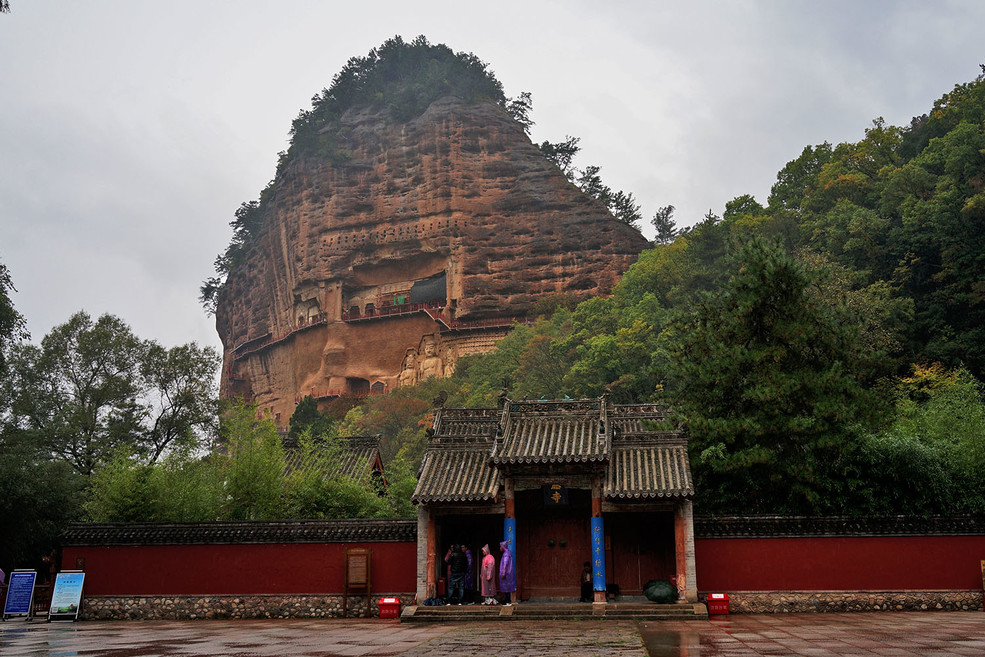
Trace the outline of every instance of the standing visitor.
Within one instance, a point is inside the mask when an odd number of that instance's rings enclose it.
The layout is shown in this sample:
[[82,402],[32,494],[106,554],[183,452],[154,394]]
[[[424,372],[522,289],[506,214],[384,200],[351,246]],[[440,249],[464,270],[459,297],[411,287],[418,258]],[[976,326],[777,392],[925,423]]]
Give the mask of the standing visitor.
[[501,557],[499,577],[499,587],[501,592],[507,595],[505,606],[510,606],[515,602],[516,580],[516,575],[512,555],[507,542],[503,541],[500,545],[502,555]]
[[590,561],[586,561],[580,578],[581,590],[581,595],[580,602],[594,602],[593,585],[593,575]]
[[496,581],[496,571],[495,560],[487,543],[482,548],[482,559],[480,573],[480,592],[483,597],[482,605],[496,605],[495,596],[497,592]]
[[474,602],[473,597],[473,592],[475,588],[474,563],[472,552],[464,543],[461,547],[467,559],[467,569],[465,575],[464,584],[465,596],[471,605]]
[[452,598],[457,598],[457,604],[461,607],[464,596],[465,575],[468,567],[467,557],[459,544],[452,544],[448,552],[445,557],[445,561],[448,565],[449,569],[449,605],[451,602]]

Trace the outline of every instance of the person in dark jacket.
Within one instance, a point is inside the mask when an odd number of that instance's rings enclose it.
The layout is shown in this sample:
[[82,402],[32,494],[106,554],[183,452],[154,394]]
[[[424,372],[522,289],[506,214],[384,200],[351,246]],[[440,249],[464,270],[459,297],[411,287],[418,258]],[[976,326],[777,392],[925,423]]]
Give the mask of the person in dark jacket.
[[462,605],[464,597],[465,587],[465,579],[468,568],[468,559],[460,544],[453,544],[446,555],[445,560],[449,568],[449,604],[453,598],[457,600],[457,605]]
[[586,561],[580,577],[581,591],[581,595],[580,602],[594,602],[593,581],[593,575],[590,561]]

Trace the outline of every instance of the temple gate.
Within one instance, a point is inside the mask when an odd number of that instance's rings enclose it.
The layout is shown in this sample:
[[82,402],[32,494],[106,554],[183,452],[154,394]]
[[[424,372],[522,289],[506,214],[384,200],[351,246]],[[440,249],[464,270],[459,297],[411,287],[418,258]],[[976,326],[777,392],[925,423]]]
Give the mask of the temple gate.
[[677,585],[680,601],[697,601],[691,500],[694,494],[685,439],[679,430],[668,427],[665,409],[653,404],[617,405],[605,398],[557,401],[514,401],[502,396],[499,409],[437,408],[413,500],[419,507],[418,600],[444,593],[444,557],[450,543],[464,544],[471,550],[476,566],[482,544],[489,544],[499,563],[499,541],[512,540],[520,599],[570,598],[579,594],[583,563],[591,563],[596,603],[606,602],[607,594],[642,595],[643,584],[652,579],[668,579]]

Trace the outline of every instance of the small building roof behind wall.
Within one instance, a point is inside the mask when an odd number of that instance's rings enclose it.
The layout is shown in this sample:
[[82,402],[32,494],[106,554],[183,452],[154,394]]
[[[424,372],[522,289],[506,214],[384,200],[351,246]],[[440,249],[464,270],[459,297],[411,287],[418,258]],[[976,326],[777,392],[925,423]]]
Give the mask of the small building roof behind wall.
[[[368,481],[376,472],[379,477],[383,478],[383,466],[380,448],[381,437],[378,435],[366,436],[340,437],[335,439],[339,446],[336,462],[332,464],[335,474],[342,476],[350,477],[359,481]],[[296,471],[304,467],[299,446],[289,447],[285,451],[286,468],[287,472]]]

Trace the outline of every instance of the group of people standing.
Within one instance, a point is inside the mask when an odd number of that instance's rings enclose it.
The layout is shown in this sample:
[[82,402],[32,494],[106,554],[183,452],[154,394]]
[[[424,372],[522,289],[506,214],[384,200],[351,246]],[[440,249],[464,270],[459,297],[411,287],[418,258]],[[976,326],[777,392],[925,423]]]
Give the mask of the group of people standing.
[[[498,604],[496,597],[498,592],[506,595],[506,606],[513,605],[516,588],[516,577],[513,556],[506,541],[499,543],[501,556],[498,570],[495,558],[487,544],[482,547],[482,559],[479,569],[479,592],[483,600],[481,604],[486,605]],[[475,588],[474,575],[474,564],[471,551],[465,544],[453,544],[444,558],[448,568],[448,601],[456,600],[458,605],[462,604]]]

